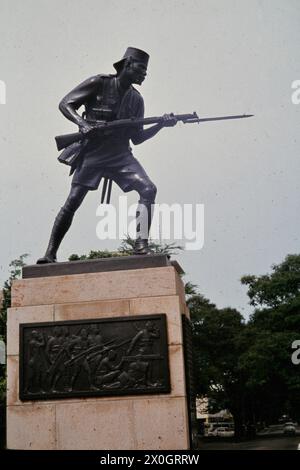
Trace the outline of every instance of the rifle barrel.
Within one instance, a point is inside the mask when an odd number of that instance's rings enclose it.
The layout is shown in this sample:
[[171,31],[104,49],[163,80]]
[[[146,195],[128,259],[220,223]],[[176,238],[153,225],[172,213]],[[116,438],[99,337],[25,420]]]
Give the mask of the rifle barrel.
[[[198,122],[201,122],[216,121],[221,120],[230,120],[237,119],[248,118],[253,116],[255,115],[249,114],[251,115],[244,114],[242,115],[236,115],[222,116],[207,118],[200,118],[199,117]],[[195,121],[196,123],[196,120]]]

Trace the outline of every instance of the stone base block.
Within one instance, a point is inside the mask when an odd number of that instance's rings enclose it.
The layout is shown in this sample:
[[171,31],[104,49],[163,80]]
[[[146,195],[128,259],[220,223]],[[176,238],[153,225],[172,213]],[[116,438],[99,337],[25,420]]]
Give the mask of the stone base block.
[[[60,449],[129,450],[168,449],[181,450],[188,449],[190,444],[188,402],[185,378],[185,369],[182,324],[182,314],[188,314],[185,303],[183,284],[173,265],[162,266],[160,257],[160,266],[147,268],[104,272],[78,273],[57,276],[37,277],[28,278],[29,269],[26,279],[14,282],[12,294],[12,307],[8,313],[8,336],[7,445],[9,449]],[[167,321],[167,342],[169,357],[171,392],[162,394],[113,396],[81,398],[48,399],[41,401],[21,401],[19,395],[19,325],[38,322],[50,322],[125,317],[165,313]]]

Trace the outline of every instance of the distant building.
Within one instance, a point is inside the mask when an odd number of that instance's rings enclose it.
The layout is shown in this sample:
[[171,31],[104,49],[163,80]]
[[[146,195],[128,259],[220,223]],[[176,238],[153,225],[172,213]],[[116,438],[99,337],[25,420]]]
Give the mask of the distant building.
[[231,414],[228,410],[222,410],[218,412],[213,414],[209,413],[208,408],[209,402],[208,398],[204,397],[205,398],[197,398],[196,401],[196,407],[197,419],[198,419],[205,422],[204,423],[208,425],[209,424],[216,422],[229,422],[233,421],[233,418]]
[[196,401],[196,411],[197,419],[200,419],[207,423],[209,414],[208,413],[208,398],[204,397],[205,398],[197,398]]

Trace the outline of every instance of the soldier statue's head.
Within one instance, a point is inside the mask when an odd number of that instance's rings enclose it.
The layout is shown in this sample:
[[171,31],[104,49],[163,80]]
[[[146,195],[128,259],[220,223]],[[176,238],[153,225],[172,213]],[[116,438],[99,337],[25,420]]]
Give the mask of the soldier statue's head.
[[141,85],[145,78],[147,73],[147,68],[149,59],[149,55],[145,52],[139,49],[132,47],[128,47],[122,59],[118,61],[113,64],[117,72],[117,75],[125,74],[131,78],[132,83],[137,83],[135,84]]

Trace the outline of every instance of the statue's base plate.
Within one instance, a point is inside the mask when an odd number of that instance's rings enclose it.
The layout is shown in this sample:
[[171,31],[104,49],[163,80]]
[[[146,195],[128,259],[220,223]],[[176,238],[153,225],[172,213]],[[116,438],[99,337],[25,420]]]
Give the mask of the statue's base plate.
[[171,261],[169,255],[163,254],[152,254],[150,255],[145,255],[123,256],[97,259],[73,261],[52,263],[48,264],[38,264],[25,266],[22,271],[22,279],[54,276],[78,274],[126,270],[149,268],[159,267],[174,266],[179,275],[185,273],[176,261]]

